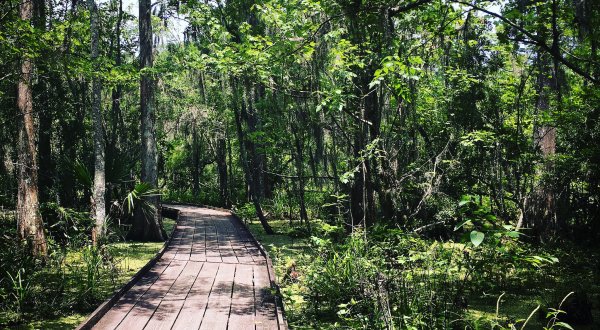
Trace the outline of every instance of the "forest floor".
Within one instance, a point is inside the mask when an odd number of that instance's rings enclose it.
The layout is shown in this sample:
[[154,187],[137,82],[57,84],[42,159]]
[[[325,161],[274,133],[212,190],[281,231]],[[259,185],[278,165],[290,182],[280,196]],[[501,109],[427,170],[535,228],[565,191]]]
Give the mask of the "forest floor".
[[[131,279],[164,245],[160,242],[116,242],[108,243],[105,247],[109,254],[112,261],[109,269],[102,269],[99,274],[100,278],[98,287],[93,288],[96,292],[94,302],[79,312],[69,308],[61,311],[59,306],[49,315],[24,314],[22,323],[18,325],[7,325],[14,322],[14,312],[9,310],[0,310],[0,328],[6,327],[10,329],[48,329],[52,330],[67,329],[72,329],[78,326],[95,307],[111,297],[117,290]],[[58,272],[65,277],[65,283],[82,283],[87,275],[87,265],[85,259],[85,248],[68,250],[65,257],[60,266],[52,267],[44,274],[36,274],[32,277],[31,284],[28,288],[34,296],[39,291],[45,290],[43,278],[47,277],[47,283],[53,283],[52,277],[58,276]],[[164,218],[164,224],[166,231],[170,233],[175,225],[175,220]],[[80,294],[77,285],[67,285],[65,290],[73,290],[73,296]],[[56,306],[68,303],[57,301]],[[51,304],[51,302],[41,302],[37,303]],[[57,268],[63,269],[57,272]],[[41,278],[38,284],[37,278]]]
[[[600,330],[600,257],[600,251],[592,252],[588,249],[574,246],[566,247],[562,244],[560,248],[546,247],[541,249],[551,254],[555,253],[559,258],[559,262],[548,267],[537,269],[519,269],[500,285],[489,283],[486,288],[473,289],[466,296],[467,307],[463,316],[471,326],[465,329],[481,327],[488,328],[493,321],[497,320],[504,325],[527,319],[539,305],[539,309],[529,321],[525,329],[543,329],[549,322],[544,316],[550,308],[555,308],[570,291],[585,292],[592,307],[593,324],[584,326],[572,325],[575,330]],[[316,326],[322,328],[337,327],[331,320],[314,321],[308,322],[302,318],[306,306],[303,296],[305,289],[302,279],[303,271],[309,268],[315,252],[311,246],[311,238],[298,236],[298,229],[287,220],[269,220],[275,231],[276,235],[267,235],[258,221],[247,224],[254,235],[268,251],[273,262],[284,303],[285,310],[291,328],[308,328]],[[290,281],[289,276],[291,267],[299,273],[300,281]],[[503,294],[498,311],[499,318],[495,318],[498,298]]]

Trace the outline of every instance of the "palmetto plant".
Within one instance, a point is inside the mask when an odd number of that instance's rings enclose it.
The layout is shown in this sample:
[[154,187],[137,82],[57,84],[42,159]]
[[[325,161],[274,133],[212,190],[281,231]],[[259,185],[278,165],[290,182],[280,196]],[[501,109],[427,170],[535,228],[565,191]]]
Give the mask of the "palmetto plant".
[[136,183],[135,187],[127,194],[123,202],[123,204],[126,209],[126,213],[130,215],[133,214],[135,207],[140,207],[144,213],[148,214],[151,213],[156,212],[153,205],[147,202],[145,198],[160,195],[160,189],[154,188],[151,184],[143,182],[139,182],[141,183]]

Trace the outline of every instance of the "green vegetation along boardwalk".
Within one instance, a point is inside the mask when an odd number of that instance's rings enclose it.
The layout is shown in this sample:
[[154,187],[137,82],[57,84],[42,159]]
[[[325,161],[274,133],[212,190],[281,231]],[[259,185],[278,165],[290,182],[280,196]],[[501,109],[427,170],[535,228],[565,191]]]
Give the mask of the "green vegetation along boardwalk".
[[270,289],[271,283],[266,257],[261,254],[257,243],[242,224],[229,213],[205,208],[178,205],[169,207],[179,209],[179,220],[172,239],[160,260],[131,287],[101,319],[94,325],[93,329],[212,329],[284,329],[285,325]]

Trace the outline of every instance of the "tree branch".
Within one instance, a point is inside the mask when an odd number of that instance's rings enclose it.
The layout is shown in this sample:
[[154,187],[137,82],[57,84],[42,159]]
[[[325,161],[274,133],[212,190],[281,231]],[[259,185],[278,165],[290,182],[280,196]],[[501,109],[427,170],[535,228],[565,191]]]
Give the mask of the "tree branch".
[[465,5],[499,19],[517,30],[529,38],[532,43],[536,45],[549,54],[554,58],[579,75],[584,78],[597,85],[600,85],[600,80],[582,69],[566,59],[560,54],[560,50],[556,47],[549,46],[546,42],[542,40],[536,35],[526,30],[510,20],[501,15],[467,2],[459,1],[452,1],[455,3]]
[[399,14],[416,8],[422,5],[432,2],[432,0],[420,0],[401,6],[397,6],[389,9],[388,12],[390,17],[394,17],[394,16]]

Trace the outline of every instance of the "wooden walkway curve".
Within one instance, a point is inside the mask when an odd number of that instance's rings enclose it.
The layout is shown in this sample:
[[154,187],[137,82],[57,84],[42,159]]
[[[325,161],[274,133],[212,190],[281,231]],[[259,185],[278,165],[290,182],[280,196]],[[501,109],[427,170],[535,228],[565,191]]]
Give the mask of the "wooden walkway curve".
[[173,236],[162,257],[146,272],[120,298],[91,328],[96,329],[212,329],[285,329],[286,327],[271,290],[272,272],[269,268],[270,263],[260,250],[258,244],[242,223],[228,212],[199,207],[171,205],[179,211],[179,218]]

